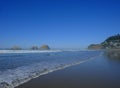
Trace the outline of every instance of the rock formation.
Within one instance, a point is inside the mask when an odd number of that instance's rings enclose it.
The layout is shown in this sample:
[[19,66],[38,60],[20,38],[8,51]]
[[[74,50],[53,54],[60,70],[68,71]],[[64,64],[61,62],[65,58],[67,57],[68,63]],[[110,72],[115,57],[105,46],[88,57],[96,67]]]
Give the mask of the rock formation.
[[103,49],[103,46],[100,44],[92,44],[88,46],[88,49],[96,49],[94,50],[99,49]]
[[13,50],[22,50],[22,48],[18,46],[14,46],[10,49]]
[[32,49],[33,50],[37,50],[40,49],[36,46],[32,46],[31,50]]
[[99,44],[92,44],[88,46],[88,49],[120,49],[120,34],[119,34],[112,36],[108,37],[105,41]]
[[40,48],[40,50],[50,50],[50,47],[47,45],[42,45]]
[[119,34],[117,35],[108,37],[105,41],[100,44],[106,49],[120,49],[120,35]]

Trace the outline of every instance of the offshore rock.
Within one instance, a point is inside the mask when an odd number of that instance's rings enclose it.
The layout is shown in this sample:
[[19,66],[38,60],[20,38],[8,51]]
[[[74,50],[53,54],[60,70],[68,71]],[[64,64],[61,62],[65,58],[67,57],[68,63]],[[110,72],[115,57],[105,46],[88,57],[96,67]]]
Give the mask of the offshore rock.
[[40,50],[50,50],[50,47],[47,45],[42,45],[40,48]]

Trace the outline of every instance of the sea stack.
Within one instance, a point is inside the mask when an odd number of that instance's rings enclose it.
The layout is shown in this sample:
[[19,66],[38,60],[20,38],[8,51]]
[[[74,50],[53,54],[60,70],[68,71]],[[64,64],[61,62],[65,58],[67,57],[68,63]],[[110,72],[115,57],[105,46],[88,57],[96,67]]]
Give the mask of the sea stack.
[[42,45],[40,48],[40,50],[50,50],[50,47],[47,45]]
[[23,49],[19,46],[14,46],[10,49],[13,50],[21,50]]
[[31,50],[37,50],[40,49],[36,46],[32,46]]

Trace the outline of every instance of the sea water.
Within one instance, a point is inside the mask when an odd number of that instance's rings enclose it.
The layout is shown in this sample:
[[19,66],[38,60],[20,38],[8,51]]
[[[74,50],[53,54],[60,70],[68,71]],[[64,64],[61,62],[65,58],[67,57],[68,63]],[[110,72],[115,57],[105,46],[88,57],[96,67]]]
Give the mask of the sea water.
[[20,52],[14,53],[13,52],[5,53],[5,52],[0,54],[0,88],[14,88],[14,87],[19,85],[30,80],[31,79],[35,78],[41,75],[46,74],[53,71],[61,69],[74,65],[82,63],[90,60],[101,55],[101,51],[60,51],[48,52],[50,51],[44,52],[44,51],[42,52],[22,52],[24,53]]

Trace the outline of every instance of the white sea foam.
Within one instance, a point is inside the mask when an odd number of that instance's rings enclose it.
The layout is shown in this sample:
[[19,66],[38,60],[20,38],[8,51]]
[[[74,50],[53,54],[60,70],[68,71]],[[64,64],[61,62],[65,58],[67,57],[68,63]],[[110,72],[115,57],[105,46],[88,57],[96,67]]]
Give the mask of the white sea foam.
[[[83,50],[79,49],[81,50],[77,49],[59,49],[57,50],[0,50],[0,54],[9,53],[40,53],[53,52],[57,52],[70,51],[90,51],[92,50],[81,49]],[[94,49],[93,51],[95,51]]]
[[0,53],[40,53],[53,52],[61,52],[61,50],[0,50]]
[[[70,55],[69,59],[70,57],[73,58],[73,59],[64,60],[68,57],[65,57],[61,55],[57,55],[58,58],[59,56],[62,60],[63,58],[63,60],[60,61],[59,59],[48,61],[43,61],[38,63],[30,64],[32,65],[18,67],[14,69],[9,69],[5,71],[1,72],[0,73],[0,88],[14,88],[14,87],[19,85],[30,80],[39,76],[42,75],[52,72],[56,70],[62,69],[70,66],[82,63],[90,60],[101,54],[99,53],[92,53],[94,54],[90,53],[90,54],[86,52],[86,53],[84,52],[83,54],[83,52],[80,54],[84,56],[79,57],[79,58],[76,55],[78,54],[72,56],[74,57],[71,57]],[[81,60],[81,59],[78,59],[80,58],[85,58]]]

